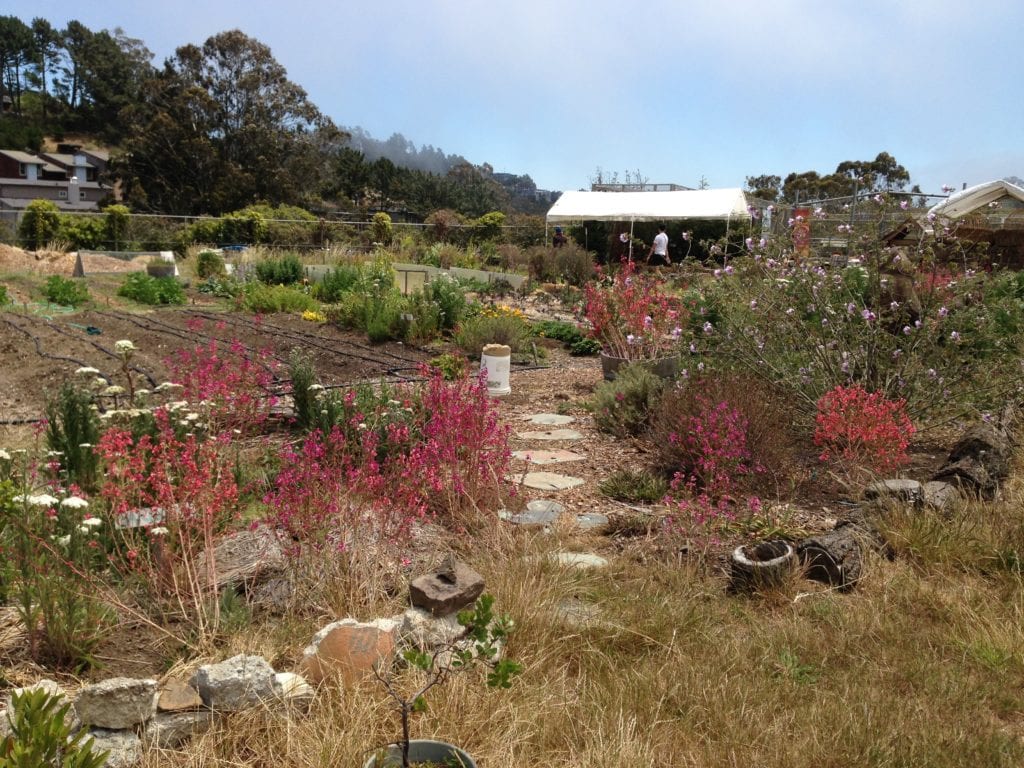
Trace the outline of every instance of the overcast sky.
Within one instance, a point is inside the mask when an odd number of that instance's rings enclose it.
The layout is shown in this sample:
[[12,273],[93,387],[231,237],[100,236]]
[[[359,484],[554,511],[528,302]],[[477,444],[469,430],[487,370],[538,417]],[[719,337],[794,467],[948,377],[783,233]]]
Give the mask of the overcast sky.
[[148,45],[158,66],[178,47],[235,27],[264,43],[321,110],[340,125],[361,126],[381,140],[398,131],[418,145],[429,144],[506,172],[529,173],[541,188],[560,190],[586,187],[598,166],[608,173],[639,172],[650,181],[697,186],[703,177],[713,187],[742,186],[747,175],[813,170],[830,174],[842,160],[871,160],[881,151],[892,153],[927,193],[1024,172],[1024,1],[992,0],[976,4],[950,0],[685,0],[629,3],[604,0],[395,0],[357,3],[350,0],[179,0],[157,3],[116,0],[73,4],[48,0],[8,0],[4,11],[27,22],[40,15],[60,29],[73,18],[95,31],[117,27]]

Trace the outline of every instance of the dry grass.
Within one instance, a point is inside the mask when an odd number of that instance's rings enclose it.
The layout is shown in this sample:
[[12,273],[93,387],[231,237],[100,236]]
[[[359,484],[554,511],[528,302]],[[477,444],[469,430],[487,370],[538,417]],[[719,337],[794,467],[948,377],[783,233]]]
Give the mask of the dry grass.
[[[796,579],[783,593],[754,597],[726,596],[722,578],[697,566],[617,560],[604,571],[578,571],[557,566],[545,557],[551,550],[591,546],[559,528],[549,535],[499,535],[463,554],[487,577],[489,589],[518,625],[508,651],[526,667],[509,692],[489,691],[473,671],[431,694],[428,712],[415,716],[414,735],[455,741],[488,768],[539,766],[732,766],[766,764],[786,766],[1018,766],[1024,758],[1024,596],[1017,571],[994,565],[993,546],[1024,542],[1018,510],[1020,488],[1012,488],[1004,504],[964,504],[961,523],[942,523],[928,515],[886,519],[886,533],[900,552],[895,562],[871,556],[858,590],[845,596]],[[309,716],[288,719],[271,712],[240,713],[182,751],[149,753],[143,766],[359,766],[369,750],[396,736],[398,724],[381,687],[370,679],[354,690],[322,689]],[[307,620],[248,633],[223,651],[256,650],[277,664],[293,659],[313,628]],[[571,623],[558,617],[565,601],[595,605],[600,612],[588,622]],[[950,556],[963,544],[966,555]]]

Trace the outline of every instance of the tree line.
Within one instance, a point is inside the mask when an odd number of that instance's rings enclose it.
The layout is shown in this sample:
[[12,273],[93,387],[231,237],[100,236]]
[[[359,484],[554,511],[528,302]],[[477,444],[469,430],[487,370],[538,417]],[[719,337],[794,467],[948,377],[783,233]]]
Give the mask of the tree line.
[[[474,218],[490,211],[540,213],[547,208],[528,194],[536,188],[527,175],[495,174],[488,164],[477,165],[430,148],[419,150],[398,134],[378,144],[360,129],[355,138],[313,104],[302,87],[292,82],[268,46],[236,29],[219,33],[199,45],[183,45],[158,68],[146,46],[119,29],[94,32],[75,20],[59,30],[40,17],[27,24],[13,16],[0,16],[0,98],[5,106],[0,122],[0,148],[39,150],[44,136],[89,135],[114,149],[106,183],[119,182],[124,201],[135,211],[187,215],[218,215],[258,203],[299,206],[326,215],[337,210],[390,210],[421,218],[442,207]],[[385,156],[388,150],[399,150],[400,165]],[[375,156],[369,157],[356,147],[365,145]]]

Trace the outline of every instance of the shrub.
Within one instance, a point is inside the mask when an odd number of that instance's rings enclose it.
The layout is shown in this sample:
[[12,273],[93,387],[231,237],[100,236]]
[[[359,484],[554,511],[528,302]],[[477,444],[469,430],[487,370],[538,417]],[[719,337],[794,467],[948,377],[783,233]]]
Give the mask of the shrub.
[[91,299],[86,285],[75,280],[62,277],[58,275],[48,277],[43,289],[44,295],[49,302],[59,305],[77,307]]
[[255,266],[255,273],[258,280],[266,285],[290,285],[302,281],[304,274],[303,266],[297,255],[292,253],[286,253],[279,257],[271,257],[260,260]]
[[870,393],[858,386],[844,387],[838,386],[818,399],[814,444],[822,449],[820,456],[821,461],[837,460],[851,464],[856,469],[864,469],[874,472],[890,472],[909,461],[906,452],[915,429],[906,413],[906,402],[902,400],[888,400],[879,392]]
[[221,255],[215,251],[206,249],[199,252],[197,256],[196,265],[196,273],[199,278],[204,279],[223,276],[226,272],[224,259]]
[[638,435],[647,427],[651,413],[663,391],[665,382],[643,365],[631,364],[619,369],[614,381],[600,383],[595,391],[593,410],[596,425],[600,431],[622,437]]
[[97,479],[97,459],[93,449],[99,438],[99,424],[97,414],[93,409],[94,401],[91,393],[66,381],[56,396],[46,404],[46,440],[49,450],[59,452],[62,469],[66,472],[68,481],[87,491],[95,490]]
[[668,482],[647,470],[636,470],[624,469],[615,471],[599,484],[599,488],[602,493],[610,498],[628,503],[652,503],[657,502],[664,498],[669,488]]
[[438,209],[429,214],[424,221],[428,237],[434,242],[447,242],[458,235],[458,228],[466,221],[459,213],[448,209]]
[[104,233],[107,243],[113,250],[120,250],[127,245],[128,230],[130,225],[130,211],[128,207],[118,204],[103,207],[104,217],[103,221]]
[[558,268],[555,261],[556,249],[546,246],[533,246],[527,250],[526,254],[528,273],[531,280],[537,282],[553,282],[557,280],[558,274]]
[[466,308],[466,301],[464,292],[458,282],[445,275],[438,275],[429,281],[424,287],[424,295],[431,302],[436,303],[439,313],[440,328],[445,331],[452,331],[463,318]]
[[322,280],[314,285],[312,291],[314,297],[325,303],[338,303],[345,294],[355,290],[361,280],[361,271],[358,266],[341,264],[334,269],[327,271]]
[[443,378],[447,381],[451,381],[467,376],[469,369],[469,362],[464,356],[448,353],[437,356],[429,361],[430,367],[439,371]]
[[558,276],[571,286],[581,287],[591,280],[595,271],[593,257],[590,253],[573,242],[568,242],[560,248],[554,249],[554,268]]
[[321,388],[317,386],[315,369],[309,357],[297,348],[289,356],[289,376],[291,384],[293,406],[297,425],[304,430],[308,430],[313,424],[315,420],[314,408],[318,408],[316,394]]
[[108,751],[94,751],[94,741],[85,727],[73,734],[68,724],[71,701],[64,696],[50,693],[41,687],[16,692],[11,696],[10,733],[0,740],[0,768],[43,768],[54,766],[65,768],[100,768],[106,764]]
[[11,303],[7,290],[6,286],[0,283],[0,306],[2,306]]
[[478,355],[486,344],[501,344],[508,345],[514,353],[525,349],[529,336],[529,329],[525,321],[519,316],[504,314],[492,316],[482,315],[466,319],[456,331],[454,340],[458,347],[471,356]]
[[153,277],[145,273],[129,273],[117,292],[118,295],[146,305],[183,305],[186,301],[186,297],[180,283],[173,277]]
[[244,285],[240,297],[240,306],[247,311],[257,313],[300,313],[307,310],[317,310],[319,305],[316,300],[300,289],[284,285],[265,285],[261,283],[252,283]]
[[393,231],[392,226],[392,221],[389,215],[384,212],[378,212],[373,215],[371,220],[370,235],[373,243],[378,243],[385,246],[390,245]]
[[60,231],[61,219],[58,207],[53,202],[46,200],[34,200],[28,204],[22,216],[19,224],[18,233],[19,240],[26,249],[33,250],[38,250],[57,237]]

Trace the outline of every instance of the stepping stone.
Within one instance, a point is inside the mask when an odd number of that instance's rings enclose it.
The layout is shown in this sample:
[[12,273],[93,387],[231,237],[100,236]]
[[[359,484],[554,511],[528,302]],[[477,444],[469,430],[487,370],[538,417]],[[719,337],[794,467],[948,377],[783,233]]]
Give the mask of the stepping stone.
[[553,612],[556,619],[573,628],[582,629],[597,621],[601,613],[599,608],[595,605],[584,602],[576,598],[570,598],[561,602],[554,608]]
[[553,500],[541,499],[530,500],[526,506],[526,511],[521,513],[513,513],[506,510],[501,510],[497,513],[501,519],[520,525],[547,525],[553,523],[565,509],[563,505]]
[[527,487],[535,489],[548,491],[555,490],[566,490],[583,485],[585,481],[580,478],[548,472],[531,472],[524,475],[518,475],[513,479],[517,483],[521,483]]
[[518,438],[526,440],[539,440],[544,441],[567,440],[579,440],[583,438],[583,434],[576,430],[568,429],[552,429],[550,430],[525,432],[517,434]]
[[543,465],[584,460],[585,456],[571,451],[561,450],[556,451],[538,450],[519,450],[512,453],[514,459],[526,461],[536,465]]
[[575,422],[575,418],[571,416],[551,413],[544,413],[525,417],[532,424],[547,426],[564,426]]
[[608,516],[598,513],[583,513],[576,516],[577,525],[582,529],[587,530],[602,527],[608,523]]
[[559,552],[549,555],[550,559],[560,565],[586,570],[599,569],[608,566],[608,560],[595,554],[589,553]]

